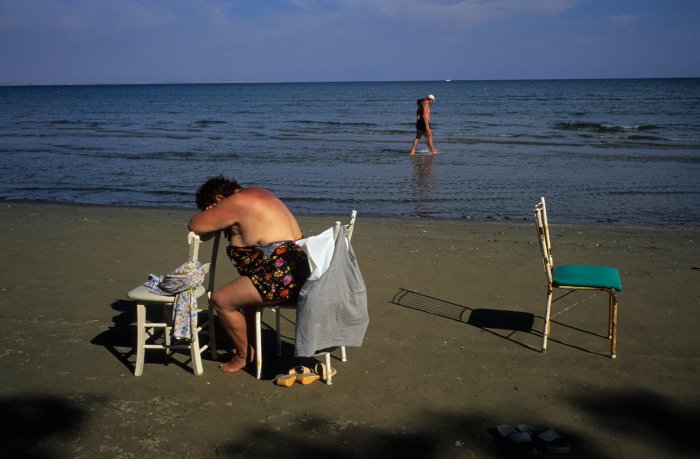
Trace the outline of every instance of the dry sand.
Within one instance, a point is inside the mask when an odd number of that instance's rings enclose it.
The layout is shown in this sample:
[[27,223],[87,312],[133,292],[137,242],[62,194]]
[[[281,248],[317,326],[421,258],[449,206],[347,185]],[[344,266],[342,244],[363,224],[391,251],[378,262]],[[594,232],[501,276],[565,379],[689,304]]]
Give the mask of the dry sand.
[[[556,318],[547,354],[539,353],[546,286],[532,223],[370,219],[359,216],[353,242],[368,289],[370,322],[363,347],[348,349],[349,362],[340,363],[332,387],[319,383],[282,389],[272,383],[274,375],[294,365],[291,324],[284,324],[284,357],[274,357],[271,332],[266,335],[264,378],[259,382],[249,373],[221,374],[215,361],[205,359],[203,376],[194,377],[181,354],[173,362],[159,353],[148,354],[143,377],[133,377],[134,307],[124,295],[150,272],[165,273],[184,261],[188,211],[14,203],[3,203],[0,212],[1,263],[0,412],[3,457],[243,457],[304,458],[405,457],[426,458],[503,457],[487,429],[502,423],[553,426],[572,441],[575,451],[564,457],[631,458],[687,457],[697,454],[699,359],[697,355],[700,295],[699,229],[630,228],[610,225],[577,226],[557,225],[556,209],[550,209],[555,261],[618,266],[623,280],[619,314],[618,359],[609,359],[606,332],[607,302],[602,294]],[[330,226],[336,217],[300,218],[304,231],[309,235]],[[234,271],[224,258],[217,279],[232,278]],[[268,311],[265,321],[275,323]]]

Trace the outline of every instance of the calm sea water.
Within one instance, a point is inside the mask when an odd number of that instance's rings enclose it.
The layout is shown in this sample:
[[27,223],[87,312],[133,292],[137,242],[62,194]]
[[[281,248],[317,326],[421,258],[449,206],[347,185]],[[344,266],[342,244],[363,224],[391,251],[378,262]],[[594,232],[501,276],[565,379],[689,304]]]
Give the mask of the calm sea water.
[[[193,191],[207,176],[223,173],[246,185],[267,187],[283,198],[294,212],[301,214],[338,214],[355,207],[363,215],[410,217],[522,220],[531,218],[531,209],[540,196],[547,196],[553,222],[608,222],[657,225],[678,224],[700,225],[700,79],[489,81],[271,84],[0,87],[0,198],[116,205],[193,207]],[[439,155],[409,157],[417,97],[435,93],[432,124]]]

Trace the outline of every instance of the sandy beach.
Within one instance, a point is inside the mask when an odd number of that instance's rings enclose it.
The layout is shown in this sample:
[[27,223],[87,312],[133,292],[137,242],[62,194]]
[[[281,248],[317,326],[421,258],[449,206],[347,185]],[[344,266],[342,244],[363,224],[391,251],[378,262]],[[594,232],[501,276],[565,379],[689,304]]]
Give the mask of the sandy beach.
[[[503,423],[554,427],[571,441],[575,450],[563,458],[681,458],[697,454],[696,430],[700,413],[700,360],[697,356],[700,296],[700,228],[634,228],[611,225],[574,226],[557,224],[556,209],[549,209],[555,262],[610,265],[620,269],[624,289],[619,298],[618,358],[610,359],[606,334],[607,302],[602,294],[554,319],[547,353],[540,352],[546,285],[532,222],[493,222],[378,219],[359,215],[352,242],[368,289],[370,324],[362,348],[348,348],[348,362],[338,362],[333,386],[317,383],[284,388],[272,384],[274,376],[301,362],[293,358],[293,327],[285,321],[283,357],[274,356],[273,332],[266,332],[264,378],[259,381],[249,372],[222,374],[206,353],[203,376],[194,377],[182,354],[171,360],[158,353],[148,353],[143,377],[133,377],[135,307],[125,294],[152,273],[166,273],[184,261],[186,225],[192,211],[4,202],[0,208],[1,270],[0,375],[1,448],[4,457],[82,458],[183,457],[308,458],[402,457],[431,458],[504,457],[487,429]],[[299,218],[305,234],[315,234],[343,216]],[[224,257],[216,279],[222,283],[236,274]],[[274,316],[268,311],[263,320],[274,326]]]

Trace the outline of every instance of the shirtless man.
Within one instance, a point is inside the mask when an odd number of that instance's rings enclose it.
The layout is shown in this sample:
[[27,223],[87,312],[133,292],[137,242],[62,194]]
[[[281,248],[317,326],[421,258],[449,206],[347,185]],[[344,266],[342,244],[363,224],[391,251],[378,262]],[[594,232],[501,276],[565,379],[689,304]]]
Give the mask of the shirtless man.
[[211,297],[222,325],[234,344],[231,360],[218,366],[222,371],[232,373],[240,370],[254,360],[253,349],[250,339],[254,339],[254,319],[256,307],[260,305],[293,301],[310,273],[306,254],[294,242],[303,236],[295,218],[282,201],[269,191],[261,188],[243,188],[234,180],[227,179],[221,176],[209,178],[197,191],[196,198],[197,207],[202,211],[194,215],[189,222],[189,229],[199,235],[206,235],[222,229],[229,243],[225,251],[241,276],[214,291]]
[[432,132],[430,126],[430,107],[435,101],[434,95],[430,94],[426,98],[417,100],[418,107],[416,115],[418,116],[415,124],[416,128],[416,136],[414,140],[410,154],[411,156],[415,155],[416,149],[420,139],[424,135],[426,139],[426,143],[431,153],[434,154],[438,153],[433,144]]

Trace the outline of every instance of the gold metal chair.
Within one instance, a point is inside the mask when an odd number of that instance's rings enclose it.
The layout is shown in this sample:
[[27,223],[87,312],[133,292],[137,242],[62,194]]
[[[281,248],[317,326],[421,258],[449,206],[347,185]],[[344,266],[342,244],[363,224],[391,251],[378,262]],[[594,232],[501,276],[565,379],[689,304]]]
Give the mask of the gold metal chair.
[[[601,292],[607,292],[609,296],[608,336],[611,342],[611,358],[616,358],[617,313],[618,307],[616,292],[621,292],[622,286],[619,271],[615,268],[611,267],[588,265],[555,265],[553,259],[551,251],[551,245],[546,208],[545,199],[543,196],[534,209],[534,214],[540,248],[548,283],[542,347],[542,352],[546,351],[548,337],[550,333],[551,319],[597,294]],[[570,290],[555,301],[577,290],[592,290],[597,292],[592,295],[554,314],[551,313],[554,288]]]

